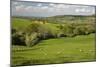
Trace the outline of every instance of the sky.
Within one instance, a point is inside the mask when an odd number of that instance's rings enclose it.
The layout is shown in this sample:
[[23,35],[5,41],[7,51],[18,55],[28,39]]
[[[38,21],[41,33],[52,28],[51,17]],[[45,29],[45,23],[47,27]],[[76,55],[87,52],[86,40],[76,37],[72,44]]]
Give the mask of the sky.
[[64,3],[66,4],[58,3],[53,3],[39,2],[32,2],[18,1],[12,1],[11,4],[11,12],[12,16],[26,16],[41,17],[46,17],[60,15],[91,15],[95,14],[95,6],[78,5],[68,4]]

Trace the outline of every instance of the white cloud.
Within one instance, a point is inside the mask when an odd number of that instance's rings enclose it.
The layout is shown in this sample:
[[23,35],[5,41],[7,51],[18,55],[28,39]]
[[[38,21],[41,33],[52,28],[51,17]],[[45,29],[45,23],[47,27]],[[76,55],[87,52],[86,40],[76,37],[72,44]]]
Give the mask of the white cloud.
[[91,12],[91,10],[86,10],[87,13]]
[[53,6],[51,7],[55,6],[55,4],[51,4],[53,3],[49,4],[49,6]]
[[29,6],[25,7],[25,10],[32,10],[33,8],[33,6]]
[[19,6],[15,6],[16,11],[20,11],[24,10],[24,7],[26,6],[22,5],[17,5]]
[[89,8],[91,6],[86,6],[82,5],[84,6],[76,5],[72,5],[72,7],[81,8]]
[[73,5],[61,4],[47,3],[27,3],[27,4],[23,2],[14,2],[12,5],[13,10],[12,8],[12,10],[13,14],[18,15],[23,15],[32,16],[30,15],[39,16],[44,16],[59,15],[63,15],[65,14],[68,15],[66,14],[71,15],[69,14],[76,15],[80,15],[91,14],[95,13],[95,11],[94,7],[78,5]]
[[77,13],[81,11],[79,9],[75,9],[75,13],[76,11]]
[[94,14],[96,12],[90,9],[84,9],[86,8],[78,9],[78,7],[75,11],[75,12],[81,14],[79,13],[84,14],[82,13],[87,14]]
[[53,11],[58,12],[64,11],[64,10],[69,8],[70,6],[69,5],[61,4],[49,4],[50,7],[49,7],[48,11],[51,12],[55,12]]
[[69,8],[69,5],[62,4],[58,4],[57,7],[58,8]]
[[39,7],[41,7],[43,5],[40,3],[36,5]]
[[42,6],[41,9],[48,9],[50,7],[46,6]]
[[85,9],[85,8],[77,8],[76,7],[75,12],[79,13],[80,12],[87,12],[90,11]]
[[13,2],[14,5],[17,5],[19,3],[17,2]]
[[83,8],[79,11],[84,12],[86,12],[86,10],[87,9]]
[[67,9],[71,6],[63,4],[62,4],[50,4],[48,5],[52,7],[49,7],[49,10],[52,11],[53,11],[53,10],[57,12],[58,10],[58,12],[62,10]]
[[56,10],[53,8],[49,8],[48,12],[49,11],[50,12],[54,12]]

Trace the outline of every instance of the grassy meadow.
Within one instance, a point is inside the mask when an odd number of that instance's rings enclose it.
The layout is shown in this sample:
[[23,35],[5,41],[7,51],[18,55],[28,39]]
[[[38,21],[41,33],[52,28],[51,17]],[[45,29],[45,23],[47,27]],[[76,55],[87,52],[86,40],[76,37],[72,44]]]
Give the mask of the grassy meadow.
[[[45,22],[41,24],[40,22],[41,22],[40,20],[38,21],[22,18],[13,18],[12,16],[12,38],[13,42],[12,43],[11,62],[13,66],[28,65],[48,64],[63,63],[81,62],[95,61],[96,60],[96,56],[95,45],[96,47],[95,40],[95,21],[93,17],[89,17],[89,21],[87,18],[82,18],[81,20],[76,18],[73,20],[71,19],[66,22],[62,23],[59,23],[62,21],[57,22],[57,17],[55,21],[51,18],[47,18],[47,20],[42,20],[42,22]],[[91,18],[93,18],[92,21],[91,20],[90,22]],[[63,19],[63,21],[67,21],[65,20]]]
[[35,46],[31,47],[19,46],[12,46],[12,64],[15,65],[25,65],[44,64],[59,63],[63,63],[76,62],[91,61],[95,61],[95,36],[94,34],[90,34],[92,35],[88,35],[84,36],[84,35],[73,37],[75,38],[64,38],[54,39],[44,40],[40,42],[40,43]]

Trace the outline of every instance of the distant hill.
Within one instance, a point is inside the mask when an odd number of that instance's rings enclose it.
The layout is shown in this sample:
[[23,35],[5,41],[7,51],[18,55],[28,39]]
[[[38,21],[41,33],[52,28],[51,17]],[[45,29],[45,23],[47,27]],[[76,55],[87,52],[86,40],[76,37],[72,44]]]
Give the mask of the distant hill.
[[34,20],[47,21],[51,23],[60,23],[73,22],[87,22],[92,21],[90,22],[95,22],[95,15],[56,15],[58,16],[45,17],[29,17],[17,16],[13,16],[13,17],[27,19]]
[[46,19],[50,22],[51,21],[52,22],[59,23],[63,22],[61,23],[72,22],[82,22],[80,21],[85,22],[86,22],[90,21],[95,22],[95,15],[88,16],[78,15],[58,15],[60,16],[47,17]]

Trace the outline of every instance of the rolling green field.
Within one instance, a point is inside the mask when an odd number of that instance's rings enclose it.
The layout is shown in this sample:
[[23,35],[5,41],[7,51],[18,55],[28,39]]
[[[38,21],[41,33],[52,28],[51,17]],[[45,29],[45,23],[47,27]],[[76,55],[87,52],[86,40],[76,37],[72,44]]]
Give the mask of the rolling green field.
[[30,21],[31,20],[19,18],[12,18],[12,28],[19,29],[17,30],[22,30],[28,26],[30,23],[31,25]]
[[[12,18],[12,28],[14,28],[20,31],[22,31],[26,29],[26,27],[28,27],[31,23],[32,25],[32,21],[29,19],[16,18]],[[50,28],[53,30],[58,30],[58,28],[56,26],[60,25],[58,24],[48,23],[42,26]]]
[[95,47],[95,34],[91,34],[89,35],[81,35],[73,37],[69,37],[57,38],[53,39],[43,40],[39,43],[36,45],[32,47],[21,46],[17,46],[13,45],[12,48],[12,57],[11,55],[12,61],[12,65],[31,65],[42,64],[61,63],[77,62],[91,61],[95,61],[96,60]]

